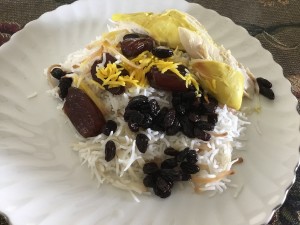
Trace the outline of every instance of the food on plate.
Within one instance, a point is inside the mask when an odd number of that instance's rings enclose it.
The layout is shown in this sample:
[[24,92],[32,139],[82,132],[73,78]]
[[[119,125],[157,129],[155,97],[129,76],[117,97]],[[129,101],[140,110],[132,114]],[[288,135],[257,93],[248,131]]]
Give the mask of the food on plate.
[[193,17],[177,10],[168,10],[162,13],[150,13],[116,14],[112,16],[113,26],[105,33],[82,49],[69,55],[64,63],[51,65],[46,71],[49,82],[53,88],[50,92],[61,101],[62,109],[77,132],[78,142],[73,145],[73,149],[78,152],[83,164],[88,166],[99,184],[108,183],[122,189],[137,193],[152,192],[162,198],[169,197],[175,184],[180,182],[193,187],[196,192],[211,191],[223,191],[230,182],[229,176],[234,174],[233,165],[243,160],[233,156],[233,150],[242,148],[243,144],[239,140],[244,134],[248,121],[241,109],[243,97],[253,98],[259,93],[270,99],[275,99],[271,83],[263,78],[255,78],[250,71],[237,61],[228,50],[216,44],[202,25]]

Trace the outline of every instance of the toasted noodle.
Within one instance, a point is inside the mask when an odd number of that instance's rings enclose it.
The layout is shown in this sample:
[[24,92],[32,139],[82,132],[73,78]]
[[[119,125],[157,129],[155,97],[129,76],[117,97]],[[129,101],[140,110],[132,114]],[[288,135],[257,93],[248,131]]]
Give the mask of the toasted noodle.
[[[189,15],[176,10],[170,10],[160,14],[135,14],[131,17],[126,14],[118,14],[113,16],[113,20],[117,21],[115,29],[89,44],[83,49],[70,54],[63,63],[49,67],[45,72],[51,85],[56,87],[59,82],[53,79],[50,72],[53,67],[59,67],[68,72],[67,76],[73,78],[72,86],[76,87],[84,91],[102,112],[106,120],[112,120],[116,122],[118,128],[108,136],[101,134],[95,137],[86,138],[78,137],[78,141],[73,144],[73,150],[78,153],[82,164],[90,169],[92,177],[100,184],[108,183],[118,188],[130,191],[134,199],[138,200],[133,193],[145,193],[150,191],[143,184],[144,173],[142,168],[146,162],[156,162],[160,164],[164,159],[170,158],[163,153],[168,146],[180,151],[188,147],[196,150],[198,159],[196,164],[200,167],[200,171],[192,176],[192,181],[196,192],[208,190],[217,191],[223,191],[229,179],[228,176],[233,175],[232,165],[241,161],[238,159],[232,159],[232,151],[244,146],[237,140],[244,133],[245,127],[248,123],[244,114],[236,110],[240,108],[241,101],[230,99],[232,95],[242,97],[244,90],[244,74],[241,66],[233,69],[228,65],[230,60],[234,61],[230,53],[215,44],[203,26],[194,18]],[[195,138],[189,138],[180,132],[173,136],[169,136],[162,132],[146,129],[140,129],[139,133],[146,135],[149,140],[146,153],[141,153],[136,146],[136,134],[130,130],[123,117],[128,102],[133,96],[143,95],[158,102],[160,108],[167,107],[172,108],[172,92],[158,90],[150,87],[146,75],[150,70],[152,66],[156,66],[162,74],[167,71],[171,71],[188,86],[193,86],[197,95],[204,94],[204,99],[209,103],[207,92],[215,96],[220,102],[215,111],[219,115],[213,131],[206,131],[212,136],[208,142]],[[171,57],[164,59],[157,58],[151,51],[145,51],[135,57],[130,58],[123,55],[119,44],[125,34],[132,32],[138,25],[141,32],[149,34],[157,41],[175,49]],[[111,140],[116,144],[116,155],[109,163],[105,159],[105,144]],[[162,18],[168,18],[167,22],[170,26],[166,35],[160,36],[154,25],[158,25]],[[229,93],[232,89],[227,83],[235,80],[234,85],[238,86],[237,93],[232,93],[225,101],[220,101],[219,94]],[[118,95],[112,94],[106,89],[120,86],[125,87],[125,93]],[[102,58],[102,62],[96,66],[96,79],[91,76],[91,67],[95,61]],[[105,53],[109,53],[118,60],[103,67],[106,62]],[[190,45],[180,42],[181,39],[187,40],[186,33],[190,35],[189,30],[194,35]],[[219,65],[220,71],[217,75],[208,65]],[[187,68],[185,76],[178,69],[178,65],[183,65]],[[125,27],[130,23],[134,22],[137,18],[141,19],[137,26]],[[232,71],[230,79],[224,77],[227,71]],[[143,27],[150,17],[151,27]],[[199,43],[200,39],[197,35],[202,32],[203,41]],[[189,53],[194,45],[197,52]],[[212,53],[223,53],[215,58]],[[121,74],[122,70],[127,70],[127,74]],[[205,92],[199,92],[202,86]],[[52,91],[60,91],[57,87]],[[169,36],[175,32],[176,36]],[[188,52],[182,51],[183,47]],[[223,86],[226,82],[227,89]],[[203,42],[208,46],[202,46]]]

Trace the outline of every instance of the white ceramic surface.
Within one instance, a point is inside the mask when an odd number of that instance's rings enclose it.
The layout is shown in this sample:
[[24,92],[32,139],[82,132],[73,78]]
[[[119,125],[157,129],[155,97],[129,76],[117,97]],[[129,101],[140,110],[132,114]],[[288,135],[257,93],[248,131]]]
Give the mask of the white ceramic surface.
[[[14,35],[10,42],[0,47],[0,210],[7,214],[14,225],[108,225],[112,224],[149,225],[197,225],[250,225],[267,223],[276,207],[284,201],[287,190],[295,179],[294,171],[299,161],[299,116],[296,111],[296,99],[291,95],[289,82],[284,78],[281,67],[274,62],[270,53],[262,48],[259,42],[253,38],[242,28],[234,24],[231,20],[201,6],[180,1],[164,0],[82,0],[68,6],[64,6],[44,15],[37,20],[30,23],[21,31]],[[216,41],[231,49],[234,55],[256,75],[268,78],[274,85],[276,100],[272,102],[261,98],[263,108],[261,113],[249,118],[254,124],[248,128],[247,150],[238,154],[246,160],[236,168],[237,173],[233,178],[234,183],[243,185],[243,189],[238,198],[234,198],[235,189],[230,189],[223,194],[210,198],[206,195],[195,195],[191,189],[176,189],[170,198],[163,200],[156,197],[142,196],[137,204],[128,193],[108,186],[97,189],[96,182],[91,180],[88,169],[80,166],[77,154],[71,151],[70,145],[75,139],[71,128],[66,126],[64,117],[56,109],[57,102],[45,93],[48,86],[42,70],[48,66],[62,61],[67,54],[82,47],[105,30],[108,19],[113,13],[122,12],[151,11],[159,12],[169,8],[176,8],[191,14],[202,22]],[[37,91],[37,96],[27,100],[27,96]],[[263,134],[257,133],[257,125]]]

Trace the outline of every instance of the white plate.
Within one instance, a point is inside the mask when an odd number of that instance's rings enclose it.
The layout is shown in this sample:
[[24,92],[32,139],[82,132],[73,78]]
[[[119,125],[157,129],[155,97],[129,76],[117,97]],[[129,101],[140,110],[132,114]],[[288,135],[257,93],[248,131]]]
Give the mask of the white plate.
[[[276,207],[284,201],[287,190],[295,179],[294,171],[299,161],[299,116],[296,111],[296,100],[290,92],[290,85],[283,75],[281,67],[273,61],[271,54],[262,48],[259,42],[230,20],[200,6],[182,1],[160,0],[101,0],[83,0],[68,6],[64,6],[44,15],[37,20],[28,24],[23,30],[14,35],[10,42],[0,48],[0,66],[1,70],[0,87],[0,210],[7,214],[14,225],[51,225],[55,224],[72,225],[104,225],[114,224],[149,225],[172,224],[231,225],[260,224],[267,223]],[[272,102],[262,98],[263,109],[261,113],[250,118],[253,123],[248,129],[247,151],[239,153],[246,161],[236,169],[237,174],[233,176],[233,182],[245,185],[238,198],[233,197],[235,190],[231,189],[210,199],[207,195],[197,195],[190,189],[182,190],[176,189],[170,198],[163,200],[156,197],[143,196],[137,204],[128,193],[108,186],[97,189],[96,182],[92,181],[87,168],[81,167],[76,154],[70,150],[70,145],[75,139],[71,129],[64,124],[65,119],[56,109],[57,102],[45,93],[48,88],[42,69],[52,64],[62,61],[67,54],[85,46],[88,42],[104,31],[108,20],[113,13],[122,12],[149,11],[159,12],[168,8],[176,8],[191,14],[204,24],[215,40],[231,50],[238,59],[251,69],[255,75],[268,78],[274,85],[276,100]],[[36,97],[27,99],[33,92],[38,92]],[[260,126],[261,136],[257,131],[256,126]]]

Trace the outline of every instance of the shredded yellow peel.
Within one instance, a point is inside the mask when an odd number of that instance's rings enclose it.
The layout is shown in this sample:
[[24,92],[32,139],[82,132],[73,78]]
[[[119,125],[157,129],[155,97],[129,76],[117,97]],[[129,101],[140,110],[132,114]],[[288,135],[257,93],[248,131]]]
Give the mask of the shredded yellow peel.
[[[136,87],[148,87],[148,82],[146,78],[146,73],[149,72],[152,67],[155,66],[164,74],[167,70],[171,71],[175,74],[181,79],[185,81],[187,87],[193,85],[199,92],[199,86],[195,76],[189,73],[184,76],[179,72],[177,68],[180,63],[176,63],[168,60],[168,59],[163,60],[156,57],[149,51],[144,51],[136,57],[130,60],[130,64],[126,60],[119,63],[120,64],[112,63],[108,63],[106,67],[97,68],[96,71],[97,71],[96,75],[102,82],[102,84],[97,83],[97,85],[102,87],[104,89],[105,85],[111,88],[119,86]],[[121,75],[123,70],[127,70],[130,75]],[[109,45],[106,43],[107,47]],[[111,49],[113,47],[110,45]]]

